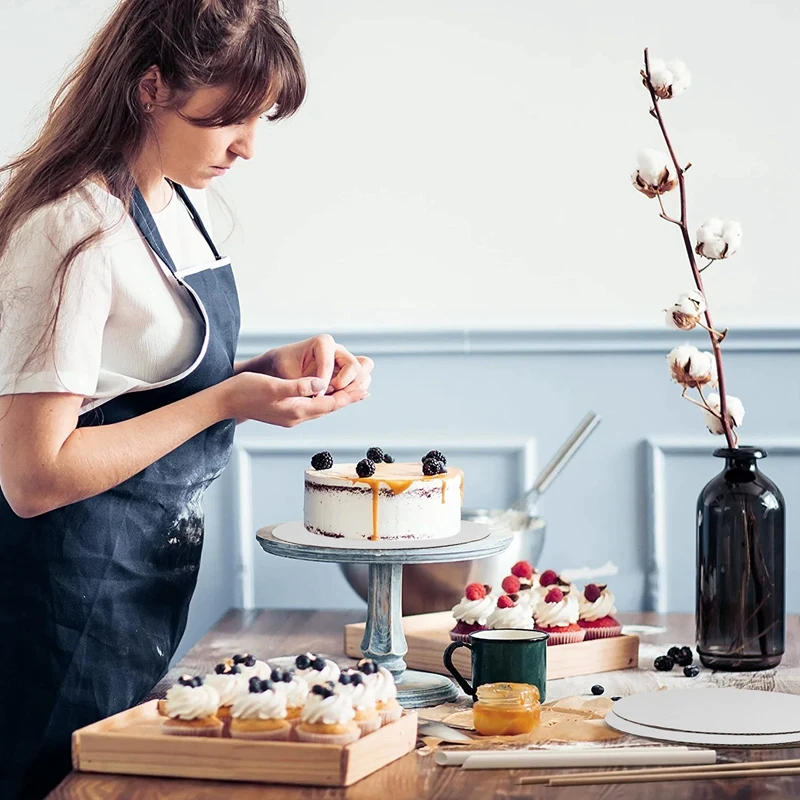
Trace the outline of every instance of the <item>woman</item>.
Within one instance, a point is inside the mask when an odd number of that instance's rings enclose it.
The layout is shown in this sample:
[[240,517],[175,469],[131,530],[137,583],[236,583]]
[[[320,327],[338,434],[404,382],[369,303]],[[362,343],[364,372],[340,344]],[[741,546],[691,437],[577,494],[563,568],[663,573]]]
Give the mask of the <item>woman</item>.
[[244,363],[234,363],[240,311],[230,264],[211,238],[203,189],[240,159],[250,159],[260,118],[283,119],[300,107],[306,79],[296,43],[272,0],[124,0],[91,44],[83,60],[59,92],[38,141],[3,170],[9,178],[0,192],[0,636],[5,652],[0,667],[0,797],[41,797],[69,771],[71,731],[140,702],[165,672],[181,638],[197,576],[204,530],[199,498],[228,462],[236,421],[249,419],[286,427],[320,417],[366,397],[373,362],[352,355],[327,335],[279,348]]

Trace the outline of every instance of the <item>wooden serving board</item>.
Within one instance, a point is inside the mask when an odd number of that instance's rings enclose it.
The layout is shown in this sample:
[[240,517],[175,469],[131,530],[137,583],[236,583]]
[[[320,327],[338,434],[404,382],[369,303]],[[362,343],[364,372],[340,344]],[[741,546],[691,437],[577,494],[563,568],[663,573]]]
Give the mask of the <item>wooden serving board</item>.
[[[573,644],[549,646],[547,650],[547,680],[638,667],[638,636],[622,635],[614,637]],[[448,675],[442,659],[443,652],[450,642],[449,632],[455,624],[450,611],[403,617],[403,628],[409,649],[405,657],[408,668]],[[345,652],[349,657],[361,658],[361,643],[365,628],[365,623],[345,625]],[[471,678],[470,652],[465,648],[458,648],[453,655],[453,663],[465,678]]]
[[72,745],[73,766],[76,770],[92,772],[327,786],[349,786],[413,750],[417,739],[417,714],[406,711],[402,718],[346,746],[291,742],[248,741],[236,739],[166,735],[160,731],[162,718],[157,711],[157,700],[153,700],[78,730],[73,734]]

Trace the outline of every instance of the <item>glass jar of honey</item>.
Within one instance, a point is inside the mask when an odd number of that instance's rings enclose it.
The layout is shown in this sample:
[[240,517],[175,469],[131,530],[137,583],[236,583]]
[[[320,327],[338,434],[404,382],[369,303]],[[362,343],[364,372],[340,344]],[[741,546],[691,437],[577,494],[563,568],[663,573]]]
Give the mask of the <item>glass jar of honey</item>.
[[474,727],[479,734],[489,736],[527,734],[539,725],[541,712],[539,689],[533,685],[519,683],[499,682],[480,685],[476,690],[477,700],[473,705]]

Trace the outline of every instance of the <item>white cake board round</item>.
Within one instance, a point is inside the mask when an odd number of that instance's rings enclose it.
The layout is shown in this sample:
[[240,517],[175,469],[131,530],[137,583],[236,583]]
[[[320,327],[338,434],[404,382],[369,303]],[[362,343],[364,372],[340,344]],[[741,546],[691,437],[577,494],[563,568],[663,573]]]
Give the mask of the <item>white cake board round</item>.
[[605,719],[608,725],[622,732],[663,741],[721,747],[760,746],[800,742],[800,696],[774,692],[767,692],[730,688],[700,688],[681,690],[667,690],[633,695],[617,701]]
[[427,549],[477,542],[488,537],[491,532],[489,526],[483,523],[463,522],[459,533],[449,537],[433,539],[385,539],[374,540],[364,539],[360,540],[329,537],[313,533],[307,530],[301,520],[279,525],[272,530],[272,536],[288,543],[312,547],[333,548],[348,550],[394,550]]

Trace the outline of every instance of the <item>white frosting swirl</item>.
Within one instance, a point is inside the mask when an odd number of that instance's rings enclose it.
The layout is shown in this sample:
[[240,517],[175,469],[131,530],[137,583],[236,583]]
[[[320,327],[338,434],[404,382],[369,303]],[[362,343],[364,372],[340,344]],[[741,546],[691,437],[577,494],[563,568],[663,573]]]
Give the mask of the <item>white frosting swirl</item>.
[[228,706],[232,704],[238,695],[248,691],[248,681],[240,674],[226,674],[210,673],[204,677],[204,685],[213,687],[218,693],[220,697],[220,706]]
[[505,608],[496,607],[490,616],[488,622],[488,627],[492,629],[501,629],[506,628],[532,630],[534,626],[531,608],[527,603],[517,603],[516,605]]
[[376,700],[374,687],[365,681],[363,681],[359,684],[350,684],[344,685],[340,683],[336,684],[335,691],[348,697],[356,710],[363,711],[375,708]]
[[562,601],[548,604],[542,596],[534,609],[534,617],[537,625],[541,627],[565,627],[577,623],[579,611],[578,602],[574,592],[564,594]]
[[192,687],[181,684],[176,684],[167,691],[166,697],[165,710],[169,717],[187,720],[193,720],[214,715],[220,706],[220,696],[214,687],[204,685],[197,687]]
[[232,718],[240,719],[259,719],[263,720],[282,719],[287,716],[285,695],[269,689],[262,692],[249,692],[238,696],[234,702],[231,711]]
[[518,592],[519,602],[527,605],[532,609],[538,602],[540,597],[544,595],[548,590],[537,583],[536,583],[529,587],[523,588]]
[[355,716],[355,711],[349,697],[338,693],[325,697],[310,692],[301,715],[302,721],[314,724],[319,723],[328,725],[339,724],[344,724],[351,721]]
[[253,677],[257,677],[263,680],[269,679],[271,675],[272,669],[268,663],[257,659],[252,667],[247,667],[243,664],[238,664],[242,675],[246,681]]
[[456,620],[470,624],[486,625],[487,620],[496,604],[496,598],[492,595],[488,595],[483,598],[476,600],[470,600],[465,596],[453,607],[452,611],[453,615]]
[[580,619],[588,621],[594,621],[607,616],[611,616],[617,613],[615,606],[615,596],[608,588],[604,588],[598,600],[589,603],[582,591],[578,597],[579,605],[579,615]]
[[300,708],[304,706],[309,692],[309,685],[307,681],[300,677],[293,675],[291,682],[279,682],[275,684],[275,690],[285,697],[287,707],[292,708]]
[[340,669],[334,661],[326,659],[326,663],[322,670],[316,670],[311,667],[303,670],[297,670],[295,674],[305,680],[310,687],[330,681],[336,682],[340,674]]
[[378,671],[372,675],[366,676],[367,683],[373,692],[377,703],[384,703],[396,697],[397,692],[394,679],[390,671],[381,666]]

